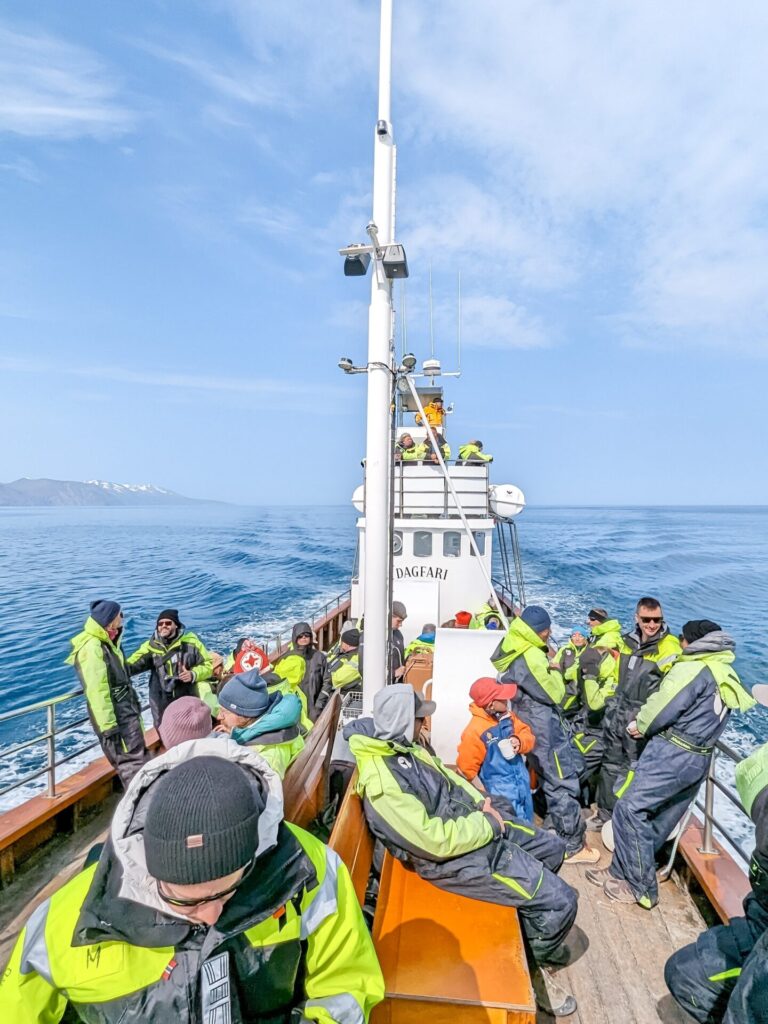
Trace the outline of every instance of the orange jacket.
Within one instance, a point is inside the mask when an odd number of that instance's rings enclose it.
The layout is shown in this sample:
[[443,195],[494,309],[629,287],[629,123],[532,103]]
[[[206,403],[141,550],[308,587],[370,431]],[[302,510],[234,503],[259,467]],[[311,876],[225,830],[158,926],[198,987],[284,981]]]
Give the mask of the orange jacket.
[[[424,411],[427,421],[431,427],[441,427],[444,421],[445,409],[434,406],[431,402],[424,406]],[[423,423],[422,417],[420,413],[416,413],[415,420],[418,425]]]
[[[486,748],[481,736],[484,731],[497,724],[497,720],[472,702],[469,706],[472,717],[462,734],[458,748],[457,767],[467,779],[472,780],[478,775],[486,754]],[[536,740],[529,726],[523,722],[515,715],[511,714],[514,733],[520,741],[520,754],[526,754],[533,749]]]

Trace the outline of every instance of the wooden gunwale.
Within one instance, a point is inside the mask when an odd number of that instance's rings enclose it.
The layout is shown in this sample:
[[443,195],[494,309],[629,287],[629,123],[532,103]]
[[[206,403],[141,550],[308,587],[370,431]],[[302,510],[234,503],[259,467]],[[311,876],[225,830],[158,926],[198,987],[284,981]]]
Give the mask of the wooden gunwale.
[[[11,884],[18,868],[47,844],[61,834],[75,832],[84,821],[91,820],[119,787],[115,771],[105,757],[99,757],[77,772],[58,783],[56,796],[51,798],[43,794],[31,798],[18,806],[0,814],[0,879],[3,889]],[[338,637],[351,603],[348,598],[312,624],[321,650],[330,647]],[[147,746],[154,751],[161,745],[154,728],[146,733]],[[287,648],[287,643],[275,651],[270,660],[274,662]]]

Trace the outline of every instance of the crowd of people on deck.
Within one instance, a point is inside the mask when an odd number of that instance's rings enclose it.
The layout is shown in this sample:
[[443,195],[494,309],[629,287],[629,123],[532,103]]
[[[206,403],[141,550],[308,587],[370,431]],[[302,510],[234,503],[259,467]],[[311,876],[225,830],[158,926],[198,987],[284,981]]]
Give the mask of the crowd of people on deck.
[[[94,731],[126,789],[99,857],[36,909],[19,938],[0,985],[0,1019],[47,1023],[61,1019],[68,1005],[84,1020],[115,1024],[129,1020],[316,1021],[320,1024],[365,1024],[385,987],[367,926],[344,864],[321,840],[283,819],[281,782],[334,691],[361,693],[365,622],[348,622],[330,651],[319,650],[310,623],[296,623],[288,646],[271,662],[254,641],[244,637],[226,657],[209,650],[170,607],[159,614],[152,637],[126,657],[121,644],[124,618],[116,601],[96,600],[68,658],[82,683]],[[409,667],[433,656],[438,629],[428,622],[407,647],[402,635],[406,606],[395,600],[391,620],[391,683],[374,696],[372,715],[346,721],[331,755],[346,784],[355,768],[366,820],[377,842],[422,878],[447,891],[517,908],[531,958],[537,1004],[559,1017],[575,1013],[576,1001],[556,976],[570,961],[579,894],[560,873],[579,864],[612,903],[652,909],[659,899],[657,857],[694,798],[709,769],[713,748],[733,711],[746,711],[756,702],[733,668],[735,645],[728,633],[710,619],[688,620],[677,637],[669,630],[659,600],[645,596],[637,602],[633,628],[625,632],[603,607],[594,607],[559,649],[552,647],[550,614],[533,604],[515,613],[490,659],[495,672],[468,684],[469,719],[458,742],[455,771],[431,747],[428,725],[438,706],[408,682]],[[744,917],[710,929],[670,958],[664,977],[675,1000],[701,1024],[754,1024],[768,1020],[768,743],[737,767],[736,788],[757,829]],[[444,627],[503,630],[505,615],[494,596],[474,613],[459,611]],[[148,672],[150,712],[164,749],[150,758],[133,677]],[[600,869],[600,851],[587,833],[599,833],[614,848],[611,864]]]

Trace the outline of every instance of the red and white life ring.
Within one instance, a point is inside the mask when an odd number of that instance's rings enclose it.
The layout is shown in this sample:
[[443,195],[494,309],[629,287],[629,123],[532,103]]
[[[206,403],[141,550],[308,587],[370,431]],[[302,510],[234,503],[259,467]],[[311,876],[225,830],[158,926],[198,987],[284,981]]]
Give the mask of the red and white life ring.
[[237,674],[255,669],[262,672],[269,667],[270,662],[267,653],[253,642],[246,641],[236,658],[233,667],[233,673]]

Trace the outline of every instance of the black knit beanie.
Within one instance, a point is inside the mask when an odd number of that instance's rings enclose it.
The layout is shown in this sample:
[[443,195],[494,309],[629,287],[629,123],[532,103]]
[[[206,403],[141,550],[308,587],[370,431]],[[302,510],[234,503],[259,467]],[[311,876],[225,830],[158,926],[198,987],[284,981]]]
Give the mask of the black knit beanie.
[[706,620],[692,620],[684,624],[682,628],[682,637],[690,644],[702,638],[710,632],[720,631],[721,627],[713,621],[704,619]]
[[157,622],[164,619],[170,620],[174,622],[177,628],[181,625],[179,617],[179,613],[177,609],[166,609],[161,611],[157,617]]
[[254,856],[258,843],[258,822],[266,803],[266,793],[250,782],[245,768],[220,756],[197,756],[168,771],[153,787],[144,829],[144,847],[148,872],[156,879],[174,884],[190,885],[222,878],[245,866]]

